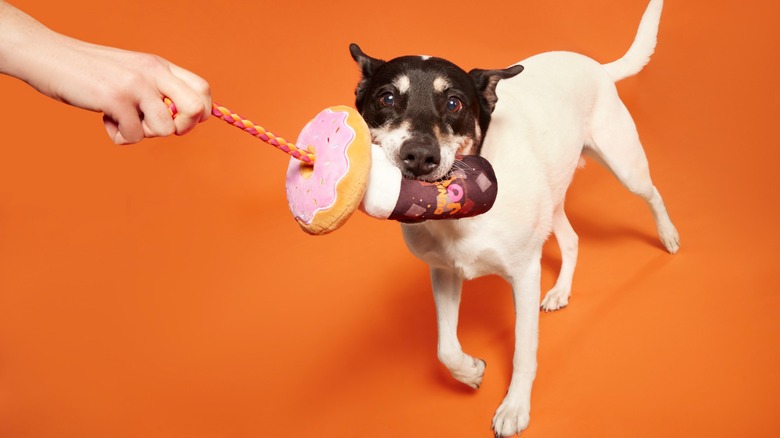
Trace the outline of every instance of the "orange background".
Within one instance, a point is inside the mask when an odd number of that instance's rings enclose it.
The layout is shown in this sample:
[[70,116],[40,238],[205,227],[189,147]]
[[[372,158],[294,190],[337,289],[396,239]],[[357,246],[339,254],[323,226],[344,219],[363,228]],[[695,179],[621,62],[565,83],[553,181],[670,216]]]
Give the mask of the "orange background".
[[[482,388],[475,392],[454,381],[436,359],[435,316],[426,266],[406,252],[397,225],[356,214],[343,229],[322,238],[302,233],[288,212],[283,188],[287,156],[219,121],[209,120],[187,136],[151,140],[123,148],[109,143],[99,115],[53,102],[14,78],[0,79],[0,438],[181,437],[490,437],[490,419],[505,393],[511,371],[513,312],[509,286],[497,278],[478,279],[465,286],[460,331],[463,347],[489,364]],[[618,86],[635,118],[657,183],[683,239],[679,256],[666,255],[657,241],[649,210],[593,162],[577,174],[566,205],[581,245],[571,305],[562,311],[541,315],[539,364],[527,437],[780,437],[780,295],[778,291],[778,157],[780,7],[775,0],[668,2],[661,20],[659,46],[648,68]],[[606,63],[622,55],[632,40],[646,0],[447,1],[217,2],[140,0],[127,2],[18,0],[15,4],[57,31],[92,42],[158,54],[208,79],[215,99],[279,134],[294,139],[305,122],[325,106],[351,103],[358,73],[346,49],[353,40],[372,56],[388,58],[403,54],[430,54],[448,58],[465,67],[499,68],[543,50],[577,50]],[[544,260],[543,289],[552,286],[561,260],[552,241]]]

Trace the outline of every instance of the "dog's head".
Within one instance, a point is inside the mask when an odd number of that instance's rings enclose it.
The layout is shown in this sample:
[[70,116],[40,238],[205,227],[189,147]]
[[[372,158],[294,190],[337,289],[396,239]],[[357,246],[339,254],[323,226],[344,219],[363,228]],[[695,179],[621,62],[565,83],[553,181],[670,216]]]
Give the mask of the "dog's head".
[[497,101],[496,86],[499,80],[512,77],[520,73],[524,67],[517,65],[506,69],[492,70],[473,69],[468,73],[449,61],[434,57],[406,56],[384,61],[367,56],[356,44],[350,44],[350,53],[361,69],[362,77],[356,89],[356,106],[370,128],[373,142],[383,148],[387,156],[401,171],[404,177],[429,181],[441,179],[449,173],[457,155],[478,154]]

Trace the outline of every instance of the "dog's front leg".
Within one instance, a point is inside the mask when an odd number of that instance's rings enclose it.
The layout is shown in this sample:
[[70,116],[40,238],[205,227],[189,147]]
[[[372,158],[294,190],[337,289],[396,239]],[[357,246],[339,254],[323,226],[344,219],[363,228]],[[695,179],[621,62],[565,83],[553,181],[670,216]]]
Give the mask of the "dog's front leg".
[[530,402],[532,385],[536,374],[537,363],[536,358],[538,342],[538,331],[540,296],[541,251],[529,261],[528,266],[522,267],[514,278],[509,279],[512,284],[516,315],[515,328],[515,350],[513,360],[513,372],[509,388],[506,397],[496,412],[493,422],[493,429],[496,437],[506,437],[515,435],[527,428],[530,418]]
[[465,354],[457,337],[457,330],[459,311],[463,280],[455,271],[440,268],[431,268],[431,278],[437,315],[438,339],[438,358],[449,370],[453,377],[476,390],[481,384],[485,368],[485,362]]

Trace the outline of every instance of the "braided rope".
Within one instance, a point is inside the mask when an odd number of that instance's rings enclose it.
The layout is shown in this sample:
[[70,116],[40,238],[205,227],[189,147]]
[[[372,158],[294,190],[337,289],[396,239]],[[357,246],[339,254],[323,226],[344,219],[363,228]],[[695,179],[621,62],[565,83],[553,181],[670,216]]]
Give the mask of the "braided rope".
[[[299,160],[309,164],[313,164],[315,160],[315,155],[312,151],[300,149],[293,143],[289,142],[283,138],[278,136],[231,111],[227,108],[216,104],[212,104],[212,115],[216,116],[228,123],[256,137]],[[170,99],[166,98],[164,100],[174,118],[177,114],[176,107]]]

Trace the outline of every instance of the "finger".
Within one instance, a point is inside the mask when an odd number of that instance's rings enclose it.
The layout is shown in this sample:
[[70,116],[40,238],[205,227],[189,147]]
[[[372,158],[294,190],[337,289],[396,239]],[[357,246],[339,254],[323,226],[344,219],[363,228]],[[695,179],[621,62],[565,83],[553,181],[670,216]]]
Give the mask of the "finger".
[[114,143],[123,145],[136,143],[144,138],[144,132],[141,120],[141,115],[133,108],[131,107],[116,115],[104,114],[104,124]]
[[[171,77],[165,81],[165,85],[160,87],[160,91],[172,101],[176,109],[176,116],[172,121],[174,125],[176,134],[181,135],[190,131],[200,122],[204,108],[202,101],[196,95],[192,90],[187,87],[177,78]],[[159,102],[163,102],[161,98]]]
[[168,136],[174,133],[176,129],[174,122],[169,110],[164,102],[156,94],[141,101],[140,108],[143,115],[142,121],[142,125],[144,136],[148,138],[153,137],[161,137]]
[[104,114],[103,117],[103,123],[108,135],[115,144],[125,144],[117,142],[118,128],[118,124],[112,119],[108,115]]
[[183,81],[189,88],[193,90],[200,100],[202,101],[204,110],[201,115],[200,122],[207,120],[211,114],[212,100],[210,86],[206,80],[197,75],[174,64],[170,64],[170,68],[173,74]]

